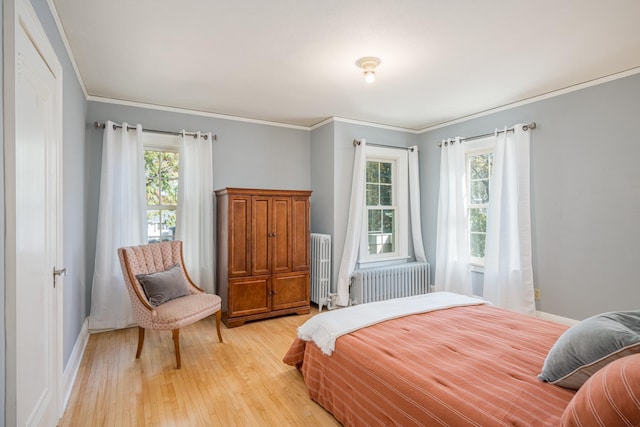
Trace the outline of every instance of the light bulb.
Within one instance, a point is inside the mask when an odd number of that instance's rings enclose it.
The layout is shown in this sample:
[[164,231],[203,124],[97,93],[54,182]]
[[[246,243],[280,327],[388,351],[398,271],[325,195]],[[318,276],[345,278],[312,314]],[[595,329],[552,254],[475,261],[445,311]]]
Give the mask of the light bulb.
[[366,83],[373,83],[375,80],[375,72],[372,70],[366,70],[368,71],[364,71],[364,74]]
[[363,74],[367,83],[373,83],[375,80],[375,69],[380,63],[380,59],[375,57],[363,57],[356,61],[356,65],[363,70]]

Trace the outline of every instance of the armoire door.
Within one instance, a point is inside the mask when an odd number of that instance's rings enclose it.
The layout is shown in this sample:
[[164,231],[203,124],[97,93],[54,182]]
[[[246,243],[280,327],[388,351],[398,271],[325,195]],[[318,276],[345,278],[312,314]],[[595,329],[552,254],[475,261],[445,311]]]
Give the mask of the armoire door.
[[271,303],[270,299],[271,287],[271,276],[248,276],[250,277],[231,279],[228,282],[228,317],[252,315],[268,312],[271,310]]
[[271,286],[272,288],[272,297],[271,306],[272,310],[279,310],[307,305],[309,300],[309,271],[296,272],[273,275]]
[[229,198],[229,211],[228,215],[229,227],[228,257],[229,277],[247,276],[251,274],[251,197],[247,196],[234,196]]
[[292,266],[291,229],[291,197],[273,197],[272,214],[271,237],[272,247],[272,273],[278,273],[287,272],[291,271]]
[[309,197],[292,197],[292,212],[291,216],[292,226],[292,236],[291,240],[292,258],[292,271],[310,270],[310,245],[309,240],[310,230],[309,201]]
[[271,242],[271,224],[270,226],[272,203],[271,197],[257,196],[252,196],[252,234],[251,238],[252,242],[251,249],[252,275],[267,275],[271,273],[271,252],[270,248]]

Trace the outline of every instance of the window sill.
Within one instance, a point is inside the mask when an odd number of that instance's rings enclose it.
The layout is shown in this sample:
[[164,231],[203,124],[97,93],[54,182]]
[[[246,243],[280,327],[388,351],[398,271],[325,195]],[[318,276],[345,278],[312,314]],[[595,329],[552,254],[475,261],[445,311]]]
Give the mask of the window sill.
[[364,269],[368,268],[381,267],[397,264],[405,263],[411,258],[408,256],[398,256],[400,257],[380,258],[372,260],[366,260],[358,261],[358,267]]

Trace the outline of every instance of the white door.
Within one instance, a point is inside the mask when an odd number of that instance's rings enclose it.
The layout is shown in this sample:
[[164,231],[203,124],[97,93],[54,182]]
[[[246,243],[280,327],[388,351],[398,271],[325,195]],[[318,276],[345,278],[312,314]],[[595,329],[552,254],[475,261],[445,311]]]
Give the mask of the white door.
[[62,78],[51,70],[59,69],[46,61],[41,54],[42,48],[33,37],[33,29],[25,27],[24,20],[19,20],[16,30],[15,71],[16,85],[15,102],[15,261],[16,309],[16,418],[18,426],[55,426],[58,420],[60,371],[58,309],[61,281],[54,287],[54,268],[60,269],[59,243],[61,218],[59,186],[61,170],[59,152],[61,148],[60,133],[60,94],[57,79]]

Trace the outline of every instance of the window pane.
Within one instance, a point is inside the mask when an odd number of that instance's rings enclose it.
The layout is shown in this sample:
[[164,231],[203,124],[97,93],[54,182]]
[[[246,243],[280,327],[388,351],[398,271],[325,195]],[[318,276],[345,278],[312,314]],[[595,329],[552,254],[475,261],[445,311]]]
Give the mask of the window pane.
[[471,198],[470,203],[475,204],[484,204],[489,202],[489,180],[476,180],[471,182]]
[[392,200],[393,200],[392,195],[392,189],[393,189],[392,185],[380,185],[380,205],[385,206],[391,206],[393,205]]
[[179,174],[178,168],[179,160],[179,154],[171,152],[161,152],[161,167],[163,179],[177,179]]
[[161,201],[160,204],[165,205],[177,205],[178,189],[178,179],[165,180],[166,179],[162,181]]
[[379,185],[377,184],[367,184],[366,187],[366,205],[369,206],[378,206],[379,202]]
[[482,233],[486,232],[486,228],[487,208],[469,208],[469,215],[470,231],[473,232],[482,232]]
[[161,231],[160,210],[147,210],[147,228],[148,240],[150,243],[155,242],[159,242],[160,240]]
[[394,217],[395,211],[393,210],[383,210],[382,212],[383,216],[382,227],[382,232],[385,233],[393,233],[394,229]]
[[384,235],[380,237],[382,242],[380,249],[379,248],[379,253],[390,253],[394,252],[394,242],[393,235]]
[[376,254],[378,246],[377,241],[378,235],[369,235],[368,238],[368,254],[371,255]]
[[162,225],[161,240],[164,241],[170,240],[174,240],[175,235],[176,217],[176,210],[163,210],[161,214],[162,220]]
[[158,205],[160,202],[160,193],[158,185],[159,179],[159,167],[160,161],[158,156],[159,152],[153,151],[145,151],[144,155],[145,163],[146,189],[146,205]]
[[488,179],[490,175],[490,163],[492,159],[492,154],[487,153],[479,155],[470,156],[469,160],[470,164],[470,179]]
[[395,244],[394,223],[395,211],[391,209],[380,210],[376,209],[370,209],[368,215],[369,224],[368,233],[368,252],[370,255],[387,253],[391,253],[395,251]]
[[368,161],[367,163],[366,178],[366,182],[373,183],[378,183],[379,181],[379,162]]
[[380,182],[390,184],[392,181],[392,165],[391,163],[381,162],[380,165]]
[[483,233],[472,233],[470,237],[470,255],[473,257],[484,258],[485,254],[485,243],[486,235]]
[[380,233],[382,230],[382,220],[381,218],[382,214],[382,210],[372,209],[368,211],[368,233]]
[[145,174],[148,178],[151,177],[155,177],[158,175],[159,167],[159,161],[158,152],[154,151],[144,151],[145,167]]
[[390,253],[394,252],[394,240],[393,235],[379,234],[373,235],[368,235],[368,253],[371,255],[377,254]]
[[160,192],[156,182],[150,179],[147,179],[146,192],[146,205],[160,205]]

